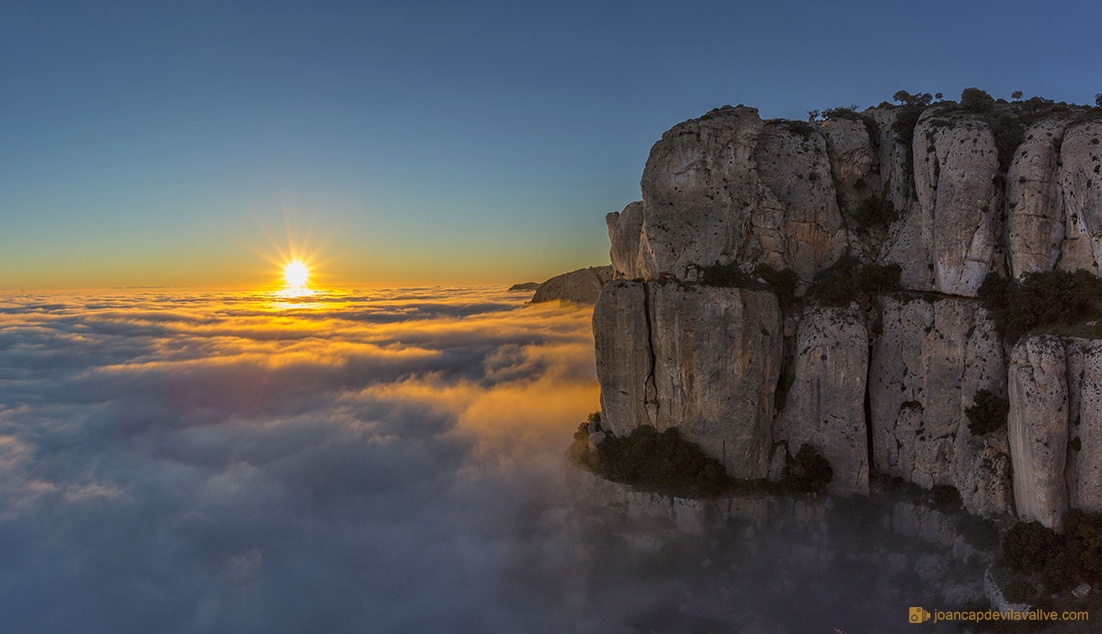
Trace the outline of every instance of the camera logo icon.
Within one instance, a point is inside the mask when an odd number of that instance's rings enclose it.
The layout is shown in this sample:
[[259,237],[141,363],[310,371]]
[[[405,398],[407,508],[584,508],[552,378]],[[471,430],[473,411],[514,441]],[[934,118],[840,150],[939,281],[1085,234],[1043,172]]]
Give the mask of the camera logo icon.
[[921,623],[929,620],[931,616],[929,612],[920,607],[911,607],[908,612],[909,616],[909,622],[914,624]]

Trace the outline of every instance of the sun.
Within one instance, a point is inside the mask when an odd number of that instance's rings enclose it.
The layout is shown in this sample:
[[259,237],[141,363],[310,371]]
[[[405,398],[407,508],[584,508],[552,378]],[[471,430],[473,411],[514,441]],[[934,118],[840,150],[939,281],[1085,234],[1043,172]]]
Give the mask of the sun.
[[308,269],[305,264],[297,260],[293,260],[285,265],[284,270],[284,277],[289,287],[296,288],[304,287],[308,281],[309,273]]

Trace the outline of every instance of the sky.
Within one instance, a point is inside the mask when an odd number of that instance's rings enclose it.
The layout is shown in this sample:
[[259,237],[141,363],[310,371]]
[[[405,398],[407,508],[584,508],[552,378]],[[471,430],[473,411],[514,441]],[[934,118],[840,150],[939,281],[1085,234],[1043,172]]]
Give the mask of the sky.
[[755,105],[764,117],[802,118],[810,108],[879,104],[900,89],[956,94],[973,85],[1005,98],[1013,91],[1087,104],[1102,90],[1102,49],[1096,45],[1102,5],[1080,0],[990,2],[608,2],[46,2],[5,2],[0,11],[0,294],[57,289],[157,286],[259,286],[276,282],[278,254],[294,248],[314,256],[313,282],[326,287],[377,287],[434,284],[511,284],[609,262],[605,214],[639,198],[639,180],[650,146],[672,125],[725,104]]

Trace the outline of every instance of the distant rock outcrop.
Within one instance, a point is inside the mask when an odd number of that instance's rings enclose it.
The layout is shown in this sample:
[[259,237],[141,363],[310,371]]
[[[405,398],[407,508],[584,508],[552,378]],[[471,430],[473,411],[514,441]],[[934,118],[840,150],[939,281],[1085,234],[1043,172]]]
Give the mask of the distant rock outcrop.
[[559,275],[539,284],[531,301],[537,303],[559,300],[574,302],[582,304],[595,304],[602,289],[612,277],[612,266],[607,266],[585,268]]
[[537,289],[541,284],[537,282],[526,282],[524,283],[518,283],[513,285],[509,287],[508,291],[533,291]]
[[[739,478],[761,478],[806,443],[827,459],[835,473],[829,491],[844,496],[867,494],[872,476],[898,478],[925,488],[954,487],[967,511],[989,518],[1017,514],[1059,528],[1069,507],[1102,512],[1102,341],[1067,334],[1028,334],[1019,341],[1003,342],[999,309],[978,298],[991,274],[1009,276],[1083,269],[1098,277],[1102,263],[1102,120],[1097,109],[1047,103],[992,104],[987,111],[943,101],[926,107],[882,107],[861,112],[840,111],[827,122],[762,121],[753,107],[725,107],[672,127],[650,151],[641,182],[642,199],[608,216],[612,280],[599,295],[593,318],[604,430],[621,436],[641,425],[676,427]],[[979,395],[1009,402],[1009,424],[974,425],[970,412]],[[846,295],[828,285],[852,285],[864,269],[873,281]]]

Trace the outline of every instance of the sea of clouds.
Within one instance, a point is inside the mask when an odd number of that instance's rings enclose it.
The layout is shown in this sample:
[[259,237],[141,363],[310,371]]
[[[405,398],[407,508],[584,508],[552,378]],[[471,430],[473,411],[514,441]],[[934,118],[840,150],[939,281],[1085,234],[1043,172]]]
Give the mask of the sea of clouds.
[[[497,289],[433,289],[284,295],[277,293],[174,292],[0,297],[0,632],[29,633],[544,633],[573,632],[610,634],[675,633],[789,634],[805,631],[886,631],[884,624],[902,625],[913,594],[877,557],[862,565],[869,542],[832,529],[833,540],[806,544],[807,535],[751,535],[740,528],[680,537],[659,519],[629,520],[618,512],[574,508],[562,457],[578,425],[599,406],[589,307],[524,303],[528,296]],[[808,563],[823,557],[833,562],[826,571]],[[926,554],[899,555],[912,564]]]
[[269,293],[201,293],[16,296],[0,299],[0,632],[455,632],[561,631],[565,622],[552,614],[570,589],[538,518],[563,504],[562,456],[578,423],[599,406],[589,308],[524,304],[526,297],[498,289],[419,289],[387,292],[320,293],[302,299]]

